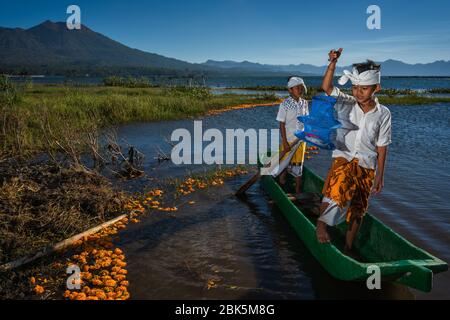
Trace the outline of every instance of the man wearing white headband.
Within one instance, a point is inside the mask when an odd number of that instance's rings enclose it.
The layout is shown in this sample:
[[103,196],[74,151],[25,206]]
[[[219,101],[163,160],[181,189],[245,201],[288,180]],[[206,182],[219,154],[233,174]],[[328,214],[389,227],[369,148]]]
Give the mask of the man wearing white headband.
[[349,123],[353,124],[353,129],[343,128],[337,129],[336,140],[336,148],[333,152],[333,162],[322,191],[323,198],[316,230],[317,238],[320,243],[330,243],[330,237],[327,231],[327,226],[334,226],[346,220],[349,225],[346,237],[345,251],[351,253],[353,241],[360,226],[364,215],[367,210],[370,193],[378,194],[382,190],[384,183],[384,171],[387,151],[387,147],[391,142],[391,115],[389,109],[379,103],[375,95],[381,88],[380,66],[369,60],[365,63],[355,64],[352,72],[345,70],[338,82],[342,86],[350,80],[352,84],[352,95],[345,94],[333,85],[333,78],[337,62],[342,52],[342,48],[337,51],[330,51],[329,56],[330,63],[324,76],[322,87],[326,94],[334,97],[338,100],[335,105],[337,119],[344,123]]
[[[277,120],[280,124],[280,131],[282,143],[282,150],[292,150],[281,160],[288,165],[287,170],[288,173],[295,177],[296,181],[296,192],[298,195],[301,191],[301,179],[303,166],[304,154],[306,150],[306,142],[299,142],[291,148],[290,145],[296,138],[294,133],[299,130],[303,130],[303,124],[296,118],[299,116],[309,115],[308,102],[302,98],[302,95],[307,93],[307,89],[303,79],[294,75],[288,79],[287,87],[290,94],[291,95],[280,104]],[[279,171],[283,170],[281,174],[279,179],[281,185],[284,186],[286,182],[286,171],[279,167]]]

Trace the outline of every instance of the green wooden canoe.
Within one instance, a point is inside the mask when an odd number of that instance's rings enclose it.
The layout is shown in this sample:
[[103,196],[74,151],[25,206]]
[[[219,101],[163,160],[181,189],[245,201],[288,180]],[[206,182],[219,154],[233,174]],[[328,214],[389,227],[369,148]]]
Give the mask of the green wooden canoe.
[[[348,281],[366,281],[369,276],[368,267],[374,265],[380,268],[382,280],[394,281],[419,290],[427,292],[432,291],[433,273],[442,272],[448,270],[448,264],[423,250],[413,245],[373,216],[369,214],[365,216],[363,223],[354,243],[354,249],[364,262],[360,262],[343,254],[341,251],[347,226],[345,222],[335,228],[332,243],[328,244],[321,244],[317,241],[315,233],[315,224],[317,217],[303,213],[288,197],[272,176],[261,176],[261,185],[284,215],[299,237],[322,266],[333,276],[338,279]],[[305,167],[303,177],[303,192],[321,194],[324,181],[312,171]]]

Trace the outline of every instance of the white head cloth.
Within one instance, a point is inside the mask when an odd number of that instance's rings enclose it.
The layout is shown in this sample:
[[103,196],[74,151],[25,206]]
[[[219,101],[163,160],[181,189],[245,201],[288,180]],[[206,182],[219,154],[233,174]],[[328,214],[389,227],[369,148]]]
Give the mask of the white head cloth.
[[291,77],[288,82],[287,86],[289,89],[296,86],[301,85],[302,85],[304,89],[304,93],[306,94],[307,93],[307,89],[303,79],[299,77]]
[[351,81],[352,85],[373,85],[381,83],[381,75],[380,70],[368,70],[361,73],[358,72],[356,68],[354,68],[352,73],[351,73],[347,70],[343,71],[344,75],[339,78],[338,83],[341,85],[345,85],[348,81],[349,80]]

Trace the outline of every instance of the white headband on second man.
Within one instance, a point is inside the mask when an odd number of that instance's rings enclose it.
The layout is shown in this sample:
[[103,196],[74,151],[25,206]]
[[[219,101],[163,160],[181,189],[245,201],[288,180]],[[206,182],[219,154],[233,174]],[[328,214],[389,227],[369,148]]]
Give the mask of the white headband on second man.
[[304,93],[307,94],[307,88],[305,84],[303,79],[299,77],[291,77],[288,82],[287,86],[289,89],[296,86],[301,85],[302,85],[304,89]]
[[349,72],[351,71],[345,70],[343,71],[344,75],[339,78],[338,83],[341,85],[345,85],[348,81],[349,79],[352,83],[352,85],[373,85],[380,84],[381,82],[381,75],[380,70],[368,70],[361,73],[358,72],[356,68],[354,68],[352,73]]

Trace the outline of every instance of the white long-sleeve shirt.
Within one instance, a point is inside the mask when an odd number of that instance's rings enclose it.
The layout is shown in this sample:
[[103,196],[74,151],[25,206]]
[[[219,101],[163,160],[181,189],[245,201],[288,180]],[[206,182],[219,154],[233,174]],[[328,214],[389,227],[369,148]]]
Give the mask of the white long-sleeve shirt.
[[343,157],[350,161],[354,158],[359,159],[359,165],[365,168],[372,169],[376,168],[378,155],[377,151],[377,147],[388,146],[391,142],[391,114],[388,108],[380,104],[376,98],[376,107],[365,114],[353,96],[341,92],[338,88],[334,87],[331,95],[337,99],[335,106],[337,114],[337,120],[343,124],[343,128],[337,129],[336,142],[336,148],[333,152],[332,158]]

